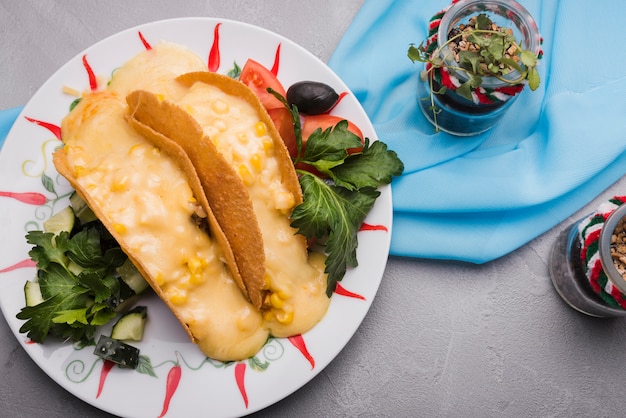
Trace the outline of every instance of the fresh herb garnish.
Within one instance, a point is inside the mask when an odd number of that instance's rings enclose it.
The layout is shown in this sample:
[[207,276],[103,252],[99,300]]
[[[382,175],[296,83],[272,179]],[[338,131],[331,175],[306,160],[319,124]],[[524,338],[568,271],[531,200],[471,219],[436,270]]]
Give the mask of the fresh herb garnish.
[[93,226],[82,229],[73,235],[65,231],[56,234],[40,231],[31,231],[26,235],[27,243],[34,245],[28,255],[37,263],[37,281],[44,301],[36,305],[24,307],[17,315],[18,319],[27,320],[19,330],[24,333],[34,342],[43,343],[48,335],[52,335],[85,345],[92,344],[95,328],[106,323],[116,316],[115,308],[120,303],[120,283],[115,274],[115,269],[123,264],[127,257],[118,246],[109,247],[102,245],[101,233],[102,229]]
[[404,165],[393,150],[387,150],[387,145],[381,141],[370,142],[367,137],[362,144],[359,137],[348,130],[348,122],[344,120],[325,130],[319,128],[311,134],[304,146],[301,131],[300,121],[297,107],[288,105],[285,99],[271,89],[267,90],[282,101],[291,113],[298,151],[293,164],[301,163],[314,167],[324,178],[303,169],[296,169],[304,198],[302,203],[295,208],[291,215],[291,226],[308,239],[323,243],[326,252],[327,294],[330,298],[338,281],[342,280],[348,267],[356,267],[358,263],[356,255],[358,244],[357,234],[365,218],[380,194],[377,187],[390,183],[393,176],[398,176],[404,171]]

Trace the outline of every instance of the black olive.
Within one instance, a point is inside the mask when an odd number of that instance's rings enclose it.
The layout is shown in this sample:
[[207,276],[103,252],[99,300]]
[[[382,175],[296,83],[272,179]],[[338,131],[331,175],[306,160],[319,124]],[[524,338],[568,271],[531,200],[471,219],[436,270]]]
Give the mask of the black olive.
[[305,115],[316,115],[324,113],[328,111],[335,105],[339,98],[339,96],[333,88],[324,83],[312,81],[302,81],[296,83],[289,87],[286,96],[287,101],[290,105],[296,105],[299,112]]

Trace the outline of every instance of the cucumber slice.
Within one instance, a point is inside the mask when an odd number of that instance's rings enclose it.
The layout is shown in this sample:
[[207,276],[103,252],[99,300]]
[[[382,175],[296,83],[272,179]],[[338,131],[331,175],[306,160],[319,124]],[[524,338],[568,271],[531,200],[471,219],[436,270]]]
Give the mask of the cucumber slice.
[[121,266],[116,269],[121,278],[136,294],[140,294],[149,287],[148,283],[139,272],[128,258]]
[[28,281],[25,283],[24,290],[26,306],[35,306],[44,301],[39,284],[38,282],[32,281]]
[[103,335],[101,335],[97,344],[94,350],[94,354],[106,360],[112,361],[120,366],[134,369],[138,366],[140,350],[133,346]]
[[140,341],[143,337],[147,315],[147,308],[144,306],[139,306],[124,314],[116,323],[112,329],[111,338],[118,340],[125,340]]
[[67,265],[69,271],[72,273],[77,276],[86,269],[84,269],[84,268],[74,262],[70,260]]
[[83,224],[97,220],[96,216],[83,199],[75,192],[73,192],[69,199],[72,207],[76,216],[80,221]]
[[43,228],[44,232],[49,232],[53,233],[57,235],[61,232],[65,231],[69,233],[73,229],[75,222],[75,215],[71,207],[69,205],[63,209],[55,214],[50,218],[43,223]]

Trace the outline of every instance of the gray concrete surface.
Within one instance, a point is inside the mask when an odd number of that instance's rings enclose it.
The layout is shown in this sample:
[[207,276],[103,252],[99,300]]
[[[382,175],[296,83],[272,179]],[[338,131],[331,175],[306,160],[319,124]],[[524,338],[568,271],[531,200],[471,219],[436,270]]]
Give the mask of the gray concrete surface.
[[[547,266],[549,252],[559,232],[612,195],[626,193],[626,177],[621,180],[560,225],[507,256],[481,266],[439,261],[391,258],[374,304],[355,336],[333,362],[312,381],[286,399],[254,415],[258,417],[409,417],[598,417],[623,416],[626,352],[626,320],[598,320],[579,314],[565,305],[551,286]],[[24,104],[53,72],[83,49],[108,36],[141,23],[181,16],[211,16],[235,19],[264,27],[290,38],[326,62],[363,0],[321,1],[240,0],[172,1],[7,1],[0,1],[0,109]],[[40,370],[17,343],[4,320],[0,320],[0,417],[104,417],[109,416],[69,394]]]

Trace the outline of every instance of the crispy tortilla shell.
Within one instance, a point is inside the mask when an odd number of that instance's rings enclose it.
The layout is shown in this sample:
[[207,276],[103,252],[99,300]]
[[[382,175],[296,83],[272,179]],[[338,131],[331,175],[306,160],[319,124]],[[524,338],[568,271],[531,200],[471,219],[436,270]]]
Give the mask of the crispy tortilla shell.
[[205,194],[200,180],[193,165],[184,150],[178,144],[147,126],[142,124],[131,117],[127,117],[128,123],[139,133],[150,142],[158,148],[167,153],[169,157],[175,161],[188,178],[190,186],[193,191],[196,198],[207,214],[207,220],[209,225],[209,229],[211,234],[221,247],[226,263],[235,281],[242,292],[253,304],[255,307],[260,308],[262,301],[260,294],[258,291],[250,295],[238,267],[236,257],[225,234],[215,216]]
[[[156,285],[156,280],[149,272],[149,270],[145,264],[140,258],[136,256],[122,235],[116,231],[110,219],[105,215],[100,207],[96,203],[90,192],[81,184],[76,175],[75,170],[71,167],[67,151],[65,147],[61,147],[53,153],[53,163],[58,173],[64,177],[92,210],[97,217],[116,240],[131,261],[157,294],[165,303],[179,321],[190,338],[193,343],[198,342],[188,326],[180,315],[178,310],[169,300],[164,293],[160,286]],[[89,106],[85,113],[95,112],[99,104],[98,102],[104,100],[115,100],[113,96],[106,92],[104,93],[96,93],[92,97],[83,99],[79,106]],[[199,185],[199,180],[195,182]]]
[[272,139],[274,145],[275,155],[278,162],[283,183],[294,196],[296,205],[302,203],[303,199],[302,192],[295,169],[288,150],[269,115],[254,92],[244,84],[230,77],[216,73],[210,72],[190,72],[177,77],[178,81],[189,87],[196,82],[201,82],[218,87],[225,93],[231,95],[241,98],[250,104],[256,111],[261,121],[267,126],[268,133]]
[[256,216],[247,190],[238,175],[221,155],[210,140],[204,136],[202,129],[189,113],[172,103],[160,100],[156,95],[145,91],[136,91],[126,96],[129,107],[129,122],[137,131],[150,140],[156,140],[166,143],[184,154],[181,158],[185,165],[191,165],[200,181],[203,192],[208,200],[208,204],[217,221],[219,230],[223,232],[227,242],[222,245],[230,251],[234,258],[234,265],[228,264],[234,274],[240,275],[243,285],[243,291],[255,307],[261,308],[265,283],[265,256],[262,237]]

